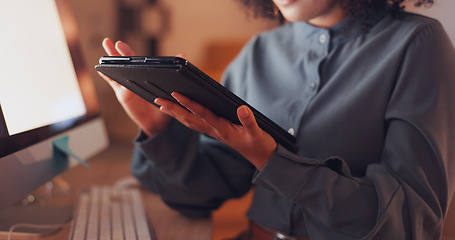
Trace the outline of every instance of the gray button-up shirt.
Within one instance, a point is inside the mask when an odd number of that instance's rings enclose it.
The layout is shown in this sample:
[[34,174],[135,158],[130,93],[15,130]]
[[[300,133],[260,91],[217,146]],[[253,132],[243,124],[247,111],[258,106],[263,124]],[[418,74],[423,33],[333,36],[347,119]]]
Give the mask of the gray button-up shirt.
[[151,139],[138,138],[132,171],[144,185],[159,193],[168,204],[190,217],[203,217],[228,198],[242,196],[254,183],[255,195],[248,216],[255,222],[291,235],[308,236],[312,239],[438,239],[454,188],[455,126],[455,59],[454,48],[439,22],[425,17],[404,13],[394,17],[386,13],[375,19],[367,31],[360,24],[346,20],[329,29],[318,28],[303,22],[290,23],[259,35],[252,39],[228,68],[223,79],[224,85],[296,137],[300,152],[294,154],[279,146],[264,168],[259,172],[236,152],[215,140],[194,132],[174,121],[168,129]]

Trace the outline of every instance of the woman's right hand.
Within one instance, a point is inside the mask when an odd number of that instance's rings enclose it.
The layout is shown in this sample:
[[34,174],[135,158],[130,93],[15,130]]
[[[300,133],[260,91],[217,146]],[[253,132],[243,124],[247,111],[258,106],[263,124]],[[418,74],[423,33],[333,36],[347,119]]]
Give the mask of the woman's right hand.
[[[161,131],[168,126],[172,119],[169,115],[163,113],[155,106],[106,76],[100,73],[101,77],[107,81],[113,89],[119,102],[132,120],[150,137]],[[118,41],[114,44],[114,42],[108,38],[103,40],[102,45],[104,49],[109,56],[132,56],[136,55],[132,49],[124,42]]]

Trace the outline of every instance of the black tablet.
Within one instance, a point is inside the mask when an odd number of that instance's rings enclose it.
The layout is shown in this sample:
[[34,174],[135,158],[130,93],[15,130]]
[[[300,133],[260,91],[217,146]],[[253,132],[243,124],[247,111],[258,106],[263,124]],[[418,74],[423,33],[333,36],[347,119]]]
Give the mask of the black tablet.
[[96,70],[104,74],[132,91],[151,103],[157,98],[163,98],[178,103],[170,94],[173,92],[178,92],[203,105],[217,115],[229,120],[234,123],[240,124],[237,115],[237,108],[242,105],[247,105],[253,112],[260,127],[274,138],[280,145],[293,152],[298,150],[295,137],[290,134],[237,96],[197,68],[185,59],[177,57],[156,57],[134,56],[110,56],[108,57],[102,57],[99,64],[95,66]]

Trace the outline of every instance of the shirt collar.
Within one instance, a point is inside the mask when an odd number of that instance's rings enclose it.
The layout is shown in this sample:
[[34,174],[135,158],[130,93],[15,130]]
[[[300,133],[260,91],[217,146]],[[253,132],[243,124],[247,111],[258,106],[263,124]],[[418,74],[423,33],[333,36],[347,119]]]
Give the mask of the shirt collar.
[[295,34],[298,39],[308,46],[316,47],[326,44],[328,49],[332,49],[350,40],[368,32],[368,28],[366,26],[371,28],[381,19],[385,16],[385,12],[382,11],[370,16],[365,22],[358,20],[353,20],[346,18],[341,21],[335,25],[329,28],[323,28],[315,26],[306,22],[295,22],[291,23]]

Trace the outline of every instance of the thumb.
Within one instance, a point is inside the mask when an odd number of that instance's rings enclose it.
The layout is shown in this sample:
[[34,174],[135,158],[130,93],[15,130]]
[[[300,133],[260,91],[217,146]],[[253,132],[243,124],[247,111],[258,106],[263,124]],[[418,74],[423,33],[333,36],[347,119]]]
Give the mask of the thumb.
[[260,128],[258,126],[253,113],[247,106],[243,105],[237,109],[237,113],[239,120],[241,123],[249,132],[256,133],[258,132]]

